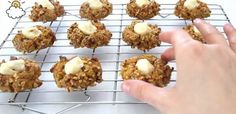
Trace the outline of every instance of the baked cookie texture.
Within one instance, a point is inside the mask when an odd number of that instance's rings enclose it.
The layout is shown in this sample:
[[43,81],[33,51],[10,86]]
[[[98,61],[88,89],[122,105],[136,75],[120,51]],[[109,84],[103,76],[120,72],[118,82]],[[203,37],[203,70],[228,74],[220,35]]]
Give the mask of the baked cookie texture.
[[55,79],[56,83],[59,88],[67,88],[65,89],[69,92],[73,91],[77,89],[79,90],[94,86],[103,81],[102,76],[102,68],[100,63],[98,59],[96,58],[90,58],[86,57],[82,58],[84,65],[81,69],[80,71],[75,74],[66,74],[64,68],[65,68],[65,64],[74,58],[68,59],[65,57],[60,57],[60,61],[59,61],[52,67],[50,71],[52,72]]
[[[174,69],[167,65],[167,62],[152,55],[146,54],[144,55],[136,56],[128,59],[124,61],[121,65],[121,70],[120,74],[124,80],[141,80],[152,84],[156,86],[163,87],[164,87],[170,82],[171,74],[173,70]],[[146,59],[153,65],[154,69],[151,73],[147,74],[145,74],[138,70],[136,66],[137,61],[141,59]]]
[[[21,71],[18,72],[13,75],[8,75],[0,74],[0,90],[3,92],[21,92],[29,89],[33,89],[41,86],[42,84],[42,82],[39,78],[41,74],[41,70],[38,64],[34,61],[27,59],[12,57],[11,57],[10,61],[15,60],[20,60],[20,59],[25,61],[25,70]],[[0,65],[1,65],[7,61],[4,60],[3,59],[1,63],[0,61]]]
[[70,40],[70,44],[74,46],[76,48],[82,48],[86,47],[88,48],[95,49],[95,48],[108,45],[109,41],[111,40],[112,34],[109,30],[106,29],[105,25],[100,22],[97,22],[91,21],[93,25],[97,28],[97,31],[91,34],[86,34],[82,31],[79,28],[79,23],[76,23],[72,24],[68,30],[67,35],[68,33],[68,39]]
[[202,42],[202,43],[206,43],[204,39],[202,34],[197,30],[197,27],[196,29],[194,25],[188,25],[184,27],[183,26],[183,30],[184,30],[189,33],[191,37],[195,40]]
[[135,20],[133,21],[132,21],[131,25],[128,25],[124,30],[122,34],[123,38],[123,42],[124,41],[133,48],[138,48],[140,50],[144,51],[149,50],[156,47],[161,45],[161,41],[159,39],[159,34],[161,33],[161,29],[156,25],[148,24],[149,28],[150,26],[150,31],[148,33],[142,34],[137,34],[134,30],[134,26],[138,23],[142,22],[143,21]]
[[112,9],[113,9],[111,2],[110,4],[108,0],[100,0],[100,3],[101,1],[103,5],[102,8],[94,9],[90,7],[88,2],[84,2],[81,6],[80,11],[80,15],[82,18],[86,18],[90,20],[98,20],[102,19],[106,17],[112,13]]
[[130,3],[127,4],[127,10],[126,10],[128,15],[131,17],[134,17],[139,19],[142,20],[150,19],[159,14],[160,9],[160,5],[156,2],[153,0],[154,1],[150,1],[150,3],[142,6],[140,7],[136,4],[136,0],[130,0]]
[[34,51],[38,51],[39,50],[44,49],[53,45],[53,44],[56,39],[55,35],[51,29],[50,28],[38,25],[35,27],[42,32],[42,34],[35,38],[26,38],[22,33],[22,31],[19,31],[14,38],[12,42],[13,42],[14,47],[20,52],[26,53],[30,53]]
[[64,15],[65,11],[63,6],[59,4],[61,3],[58,1],[51,0],[50,2],[51,2],[54,7],[54,8],[55,9],[51,10],[46,7],[44,7],[36,2],[35,4],[36,5],[32,7],[31,14],[29,16],[30,19],[35,22],[40,21],[46,22],[50,21],[54,21],[58,18],[57,17],[63,16],[61,15]]
[[177,17],[185,19],[189,19],[193,20],[197,18],[205,18],[210,17],[211,12],[209,8],[206,3],[202,2],[199,0],[196,1],[200,4],[196,7],[197,8],[191,9],[191,10],[185,7],[184,8],[184,4],[186,0],[178,0],[180,1],[176,4],[175,11],[176,12],[174,12]]

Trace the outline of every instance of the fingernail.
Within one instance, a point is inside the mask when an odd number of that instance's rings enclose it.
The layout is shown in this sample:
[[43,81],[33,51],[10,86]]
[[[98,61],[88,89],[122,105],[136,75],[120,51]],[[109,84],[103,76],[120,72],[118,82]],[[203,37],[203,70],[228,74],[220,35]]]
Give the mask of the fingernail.
[[198,18],[194,20],[194,23],[202,23],[203,20],[199,18]]
[[122,89],[123,91],[128,93],[130,89],[129,85],[128,84],[124,82],[122,85]]

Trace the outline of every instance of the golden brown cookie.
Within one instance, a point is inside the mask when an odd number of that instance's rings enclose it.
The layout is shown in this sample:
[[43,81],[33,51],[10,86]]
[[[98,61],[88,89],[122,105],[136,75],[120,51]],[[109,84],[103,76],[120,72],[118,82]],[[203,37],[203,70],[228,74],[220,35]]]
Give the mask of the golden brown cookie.
[[[70,40],[70,44],[74,46],[76,48],[81,48],[85,47],[95,49],[95,48],[103,46],[108,45],[109,42],[112,36],[112,33],[108,30],[106,29],[105,25],[99,22],[87,21],[85,22],[75,23],[71,25],[71,26],[68,30],[67,35],[68,33],[68,39]],[[82,26],[84,28],[81,30]],[[91,29],[93,30],[90,30]]]
[[[152,55],[151,55],[145,54],[147,55],[142,55],[133,57],[126,60],[122,63],[121,68],[121,75],[124,80],[141,80],[152,84],[156,86],[163,87],[164,87],[170,82],[171,74],[171,73],[173,70],[174,69],[167,65],[167,62]],[[150,63],[147,63],[148,62]],[[149,64],[151,65],[148,65]],[[148,71],[150,72],[147,72]]]
[[[48,47],[52,46],[54,42],[56,39],[54,34],[52,30],[49,28],[38,25],[39,26],[24,29],[24,30],[18,32],[14,38],[12,42],[16,49],[17,50],[20,52],[26,53],[24,52],[30,53],[34,51],[40,50]],[[26,31],[25,33],[23,32]]]
[[10,61],[1,60],[3,61],[1,62],[0,63],[0,90],[4,92],[19,92],[24,91],[28,89],[31,89],[39,87],[42,85],[42,82],[39,78],[41,74],[41,70],[38,64],[34,61],[28,59],[24,59],[20,58],[19,59],[15,57],[11,57]]
[[43,4],[45,5],[41,5],[41,4],[36,2],[35,5],[36,6],[33,6],[31,11],[31,15],[29,16],[31,20],[35,22],[40,21],[46,22],[49,21],[53,21],[57,19],[57,17],[58,17],[62,16],[65,12],[64,7],[61,5],[60,5],[59,1],[52,1],[54,0],[50,1],[50,0],[49,1],[51,4],[53,8],[47,7],[45,6],[47,6],[44,2]]
[[[161,42],[159,39],[159,35],[161,31],[161,30],[157,25],[153,25],[149,24],[148,25],[149,30],[145,33],[141,34],[139,34],[135,32],[135,28],[136,24],[140,23],[144,23],[141,21],[136,20],[132,22],[130,26],[129,24],[124,30],[122,34],[123,38],[124,41],[133,48],[138,48],[140,50],[146,51],[144,50],[149,50],[156,47],[156,46],[160,46]],[[143,27],[139,27],[137,28],[141,28]]]
[[[81,57],[82,65],[75,62],[73,62],[76,57],[74,58],[68,59],[65,57],[60,57],[60,61],[59,61],[52,67],[50,71],[53,73],[56,83],[59,88],[65,88],[70,92],[76,89],[84,89],[89,87],[90,86],[94,86],[97,84],[102,82],[102,68],[100,63],[98,59],[96,58],[90,58],[86,57],[82,58]],[[75,73],[70,73],[70,72],[74,72]],[[78,70],[77,71],[77,72],[74,71]],[[68,69],[67,67],[68,65]]]
[[84,2],[81,6],[80,11],[80,15],[82,18],[86,18],[90,20],[98,20],[102,19],[106,17],[110,14],[112,13],[112,4],[107,1],[109,0],[94,0],[98,2],[97,4],[99,4],[100,2],[101,6],[100,7],[96,5],[96,2],[94,7],[93,3],[91,6],[90,3],[94,1],[89,0],[89,2]]
[[140,19],[140,20],[144,20],[152,18],[157,15],[159,14],[160,9],[160,5],[153,0],[147,0],[151,3],[147,4],[145,4],[141,6],[139,6],[136,2],[136,0],[130,0],[130,3],[127,4],[127,10],[126,10],[128,14],[130,17],[134,17]]
[[203,43],[205,43],[203,36],[197,28],[193,25],[190,25],[183,27],[183,31],[184,30],[190,34],[193,39],[199,41]]
[[193,20],[197,18],[206,18],[210,16],[211,12],[206,3],[204,3],[199,0],[197,0],[198,6],[194,7],[196,8],[190,9],[188,8],[184,6],[184,5],[186,1],[187,0],[179,0],[179,2],[177,4],[175,8],[175,12],[174,12],[177,17],[185,19],[189,19]]

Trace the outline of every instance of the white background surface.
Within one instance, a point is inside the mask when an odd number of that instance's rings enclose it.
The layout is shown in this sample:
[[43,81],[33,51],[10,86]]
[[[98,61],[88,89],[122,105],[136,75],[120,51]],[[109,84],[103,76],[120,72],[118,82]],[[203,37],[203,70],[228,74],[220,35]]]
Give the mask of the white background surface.
[[[12,28],[16,21],[7,17],[5,10],[7,10],[10,5],[8,2],[8,0],[0,0],[0,43],[4,39]],[[236,17],[234,12],[236,11],[236,8],[234,4],[235,1],[231,0],[223,0],[225,1],[219,0],[206,0],[207,3],[214,3],[221,4],[225,10],[228,15],[228,16],[233,24],[234,25],[236,25]],[[105,105],[101,105],[99,109],[99,110],[94,111],[94,114],[109,114],[113,113],[122,114],[128,114],[128,112],[126,113],[123,111],[111,110],[112,107]],[[21,109],[13,107],[5,106],[0,106],[0,113],[2,114],[6,113],[11,114],[25,113],[30,114],[33,112],[27,112],[29,111],[22,112]],[[63,106],[45,106],[41,109],[43,109],[48,112],[52,112],[57,110],[61,108],[63,108]],[[83,0],[61,0],[62,4],[78,4]],[[34,3],[34,0],[25,0],[26,3],[22,5],[23,8],[27,8],[27,7],[31,6],[32,3]],[[158,0],[159,3],[175,3],[178,1],[176,0]],[[144,110],[138,113],[140,114],[144,113],[148,114],[152,114],[156,113],[155,111],[151,110]],[[130,110],[134,110],[135,111],[130,111],[129,114],[136,114],[135,109],[137,109],[141,107],[134,105],[136,106],[132,107],[134,109],[126,109],[126,111]],[[79,111],[79,109],[78,109],[67,113],[75,113]],[[112,1],[119,2],[124,2],[127,0],[122,0],[120,1],[116,0],[112,0]],[[92,106],[88,107],[90,108],[85,108],[88,110],[93,110]],[[126,106],[125,105],[121,107],[118,108],[124,108],[124,110]],[[85,110],[81,112],[86,112],[86,110]]]
[[[9,5],[8,0],[0,0],[0,41],[5,38],[7,34],[8,34],[14,24],[16,20],[10,19],[7,16],[5,12],[8,8],[10,4]],[[236,2],[232,0],[204,0],[208,3],[214,3],[221,4],[225,10],[233,24],[234,25],[236,25],[236,18],[235,14],[236,8],[234,3]],[[83,0],[59,0],[64,4],[71,4],[78,3]],[[23,0],[27,3],[23,4],[23,8],[25,8],[31,6],[32,3],[37,0]],[[176,3],[177,0],[158,0],[159,3]],[[120,0],[119,1],[123,2],[127,1],[125,0]],[[117,1],[119,0],[112,0],[113,1]]]

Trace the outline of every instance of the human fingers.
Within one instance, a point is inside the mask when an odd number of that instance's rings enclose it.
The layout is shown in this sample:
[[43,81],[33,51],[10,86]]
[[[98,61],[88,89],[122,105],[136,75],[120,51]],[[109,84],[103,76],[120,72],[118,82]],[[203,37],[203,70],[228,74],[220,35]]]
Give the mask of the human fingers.
[[165,99],[167,96],[168,91],[162,88],[159,88],[145,82],[137,80],[127,80],[129,81],[124,81],[124,83],[122,85],[122,90],[128,94],[134,97],[151,105],[161,110],[165,104]]
[[225,40],[223,35],[214,27],[208,23],[200,19],[195,19],[194,22],[194,24],[199,30],[203,36],[203,37],[207,43],[208,44],[218,44],[227,45],[227,44],[226,40]]
[[166,49],[164,53],[162,53],[161,58],[167,61],[170,61],[175,59],[174,47],[170,47],[172,48],[168,48],[167,51]]
[[236,30],[231,24],[227,24],[224,26],[224,30],[228,38],[231,49],[236,53]]

